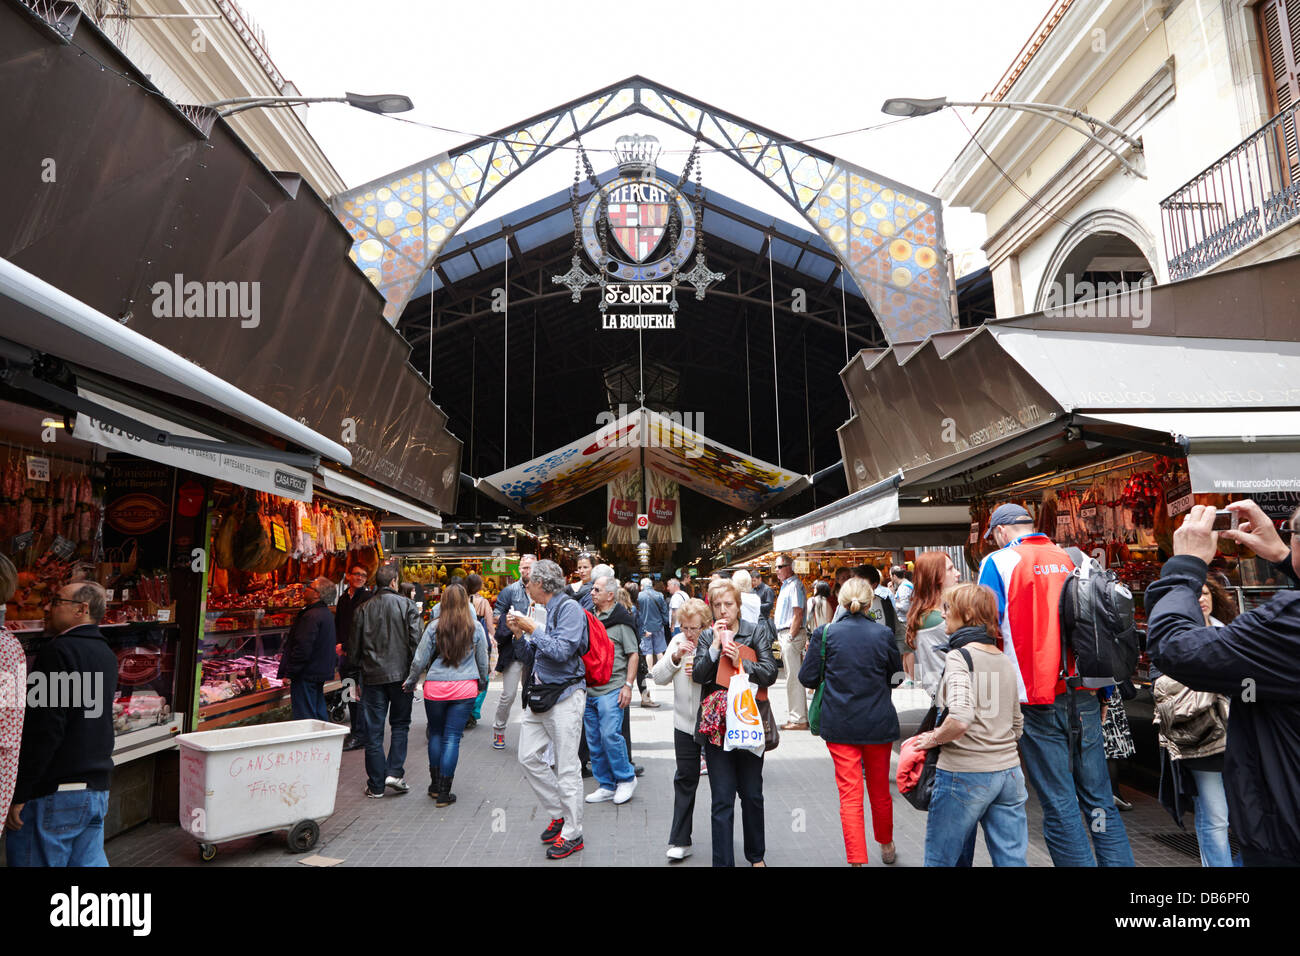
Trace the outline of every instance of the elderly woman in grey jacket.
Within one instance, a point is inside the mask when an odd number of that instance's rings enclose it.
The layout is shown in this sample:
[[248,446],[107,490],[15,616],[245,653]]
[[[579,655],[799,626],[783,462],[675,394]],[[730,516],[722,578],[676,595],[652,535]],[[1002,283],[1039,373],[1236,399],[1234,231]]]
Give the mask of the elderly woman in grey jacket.
[[649,674],[657,685],[673,684],[673,704],[674,743],[676,770],[674,777],[674,806],[667,857],[671,860],[681,860],[691,854],[692,825],[696,793],[701,773],[702,749],[694,736],[701,694],[701,686],[692,680],[693,661],[699,636],[712,621],[712,615],[704,601],[691,597],[678,610],[677,620],[680,630]]
[[488,641],[482,622],[476,617],[464,586],[457,583],[446,587],[439,608],[439,615],[425,630],[403,688],[407,693],[413,690],[421,674],[427,670],[423,684],[431,781],[428,791],[438,807],[448,806],[457,799],[451,791],[462,736],[478,693],[488,682]]

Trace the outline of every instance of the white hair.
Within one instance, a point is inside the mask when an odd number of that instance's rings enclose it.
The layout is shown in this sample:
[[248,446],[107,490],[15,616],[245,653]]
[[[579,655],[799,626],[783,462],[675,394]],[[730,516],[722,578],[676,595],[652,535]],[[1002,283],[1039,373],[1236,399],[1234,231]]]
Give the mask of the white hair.
[[615,573],[611,566],[603,563],[593,566],[591,573],[591,579],[593,582],[599,577],[614,577]]
[[[621,585],[612,572],[606,567],[603,569],[609,573],[597,573],[593,571],[592,580],[593,587],[597,589],[616,594]],[[610,583],[602,585],[601,581],[606,581]]]
[[734,572],[731,579],[737,588],[742,592],[752,592],[753,588],[752,579],[748,571],[741,569]]
[[649,589],[653,590],[654,586],[652,579],[648,577],[646,577],[641,580],[640,588],[643,590]]

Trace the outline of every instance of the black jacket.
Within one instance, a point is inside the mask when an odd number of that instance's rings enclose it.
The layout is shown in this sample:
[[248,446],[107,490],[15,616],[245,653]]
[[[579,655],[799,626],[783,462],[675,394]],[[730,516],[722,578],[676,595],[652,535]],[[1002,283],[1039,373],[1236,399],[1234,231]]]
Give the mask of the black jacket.
[[317,601],[302,609],[297,615],[284,643],[278,677],[307,682],[324,682],[333,679],[337,663],[335,618],[333,614],[323,602]]
[[825,642],[825,685],[821,700],[820,736],[829,743],[866,745],[890,743],[900,738],[900,728],[897,713],[891,698],[892,686],[902,679],[902,664],[894,631],[860,614],[851,614],[814,632],[808,643],[797,680],[805,687],[815,689],[821,682],[824,636]]
[[390,589],[383,589],[368,600],[355,615],[348,651],[349,660],[359,666],[364,685],[377,685],[404,681],[408,674],[423,631],[421,617],[414,602]]
[[776,600],[776,596],[772,588],[765,583],[759,581],[753,588],[753,592],[760,597],[760,618],[770,620],[773,608]]
[[[761,687],[769,687],[775,682],[777,675],[777,663],[772,653],[768,630],[741,619],[734,639],[736,643],[754,648],[757,660],[752,662],[742,660],[742,667],[754,685]],[[715,635],[711,627],[702,632],[697,642],[697,647],[692,669],[692,681],[702,685],[701,700],[719,689],[727,689],[716,683],[719,662],[711,659],[709,649]],[[700,713],[697,708],[696,725],[698,729]],[[704,739],[697,735],[697,741]]]
[[1227,694],[1231,699],[1224,778],[1233,830],[1244,847],[1300,863],[1300,590],[1282,591],[1267,604],[1242,615],[1224,627],[1206,627],[1197,601],[1208,571],[1205,561],[1181,554],[1165,563],[1160,578],[1146,589],[1145,601],[1148,612],[1147,650],[1154,664],[1163,672],[1194,690]]
[[336,641],[344,646],[345,658],[340,669],[347,673],[354,673],[356,668],[345,656],[351,640],[352,626],[356,611],[374,594],[368,586],[357,590],[355,596],[350,595],[348,590],[345,586],[338,596],[334,617]]
[[118,660],[96,625],[85,625],[70,630],[45,644],[38,652],[28,675],[28,704],[36,703],[36,694],[42,695],[38,706],[28,706],[25,716],[18,771],[13,803],[24,803],[54,793],[62,783],[85,783],[90,790],[108,790],[113,766],[112,755],[115,742],[112,704],[117,690]]

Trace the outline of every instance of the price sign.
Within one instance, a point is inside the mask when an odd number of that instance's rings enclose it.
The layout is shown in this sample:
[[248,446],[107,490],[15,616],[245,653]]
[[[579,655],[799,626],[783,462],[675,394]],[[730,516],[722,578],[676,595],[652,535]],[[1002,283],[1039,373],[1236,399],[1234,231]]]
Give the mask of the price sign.
[[1080,510],[1080,517],[1085,519],[1097,517],[1098,510],[1095,505],[1091,505],[1085,507]]
[[636,525],[638,529],[643,530],[648,529],[649,525],[649,514],[638,514],[636,520]]
[[72,541],[60,535],[56,535],[54,540],[49,549],[49,552],[62,560],[69,560],[75,555],[77,545]]
[[156,620],[161,623],[170,623],[172,611],[169,609],[159,609],[156,614]]
[[26,459],[27,480],[50,482],[50,460],[47,458],[28,455]]
[[24,550],[30,546],[35,534],[35,530],[29,530],[13,537],[10,542],[9,550],[11,554],[19,552]]
[[347,550],[347,543],[345,537],[342,535],[335,535],[335,546],[334,550],[341,552]]
[[968,540],[968,544],[976,544],[978,540],[980,526],[979,522],[972,522],[970,526],[970,532]]
[[811,570],[811,562],[807,559],[794,559],[792,562],[792,568],[795,574],[800,575],[808,575]]
[[1183,475],[1174,480],[1166,479],[1164,487],[1167,515],[1173,517],[1190,510],[1194,503],[1191,485],[1189,476]]
[[1056,530],[1057,535],[1068,533],[1071,528],[1071,519],[1069,515],[1057,515]]
[[281,551],[287,551],[287,536],[284,529],[278,524],[272,524],[272,529],[273,545],[276,550]]

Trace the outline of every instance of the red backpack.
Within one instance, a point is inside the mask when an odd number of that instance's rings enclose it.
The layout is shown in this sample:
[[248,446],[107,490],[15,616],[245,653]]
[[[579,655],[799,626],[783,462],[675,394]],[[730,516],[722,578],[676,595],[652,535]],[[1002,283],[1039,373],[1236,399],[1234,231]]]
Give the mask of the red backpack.
[[582,656],[586,674],[586,684],[591,687],[604,685],[611,680],[614,658],[614,645],[601,621],[593,613],[584,609],[587,621],[588,649]]

